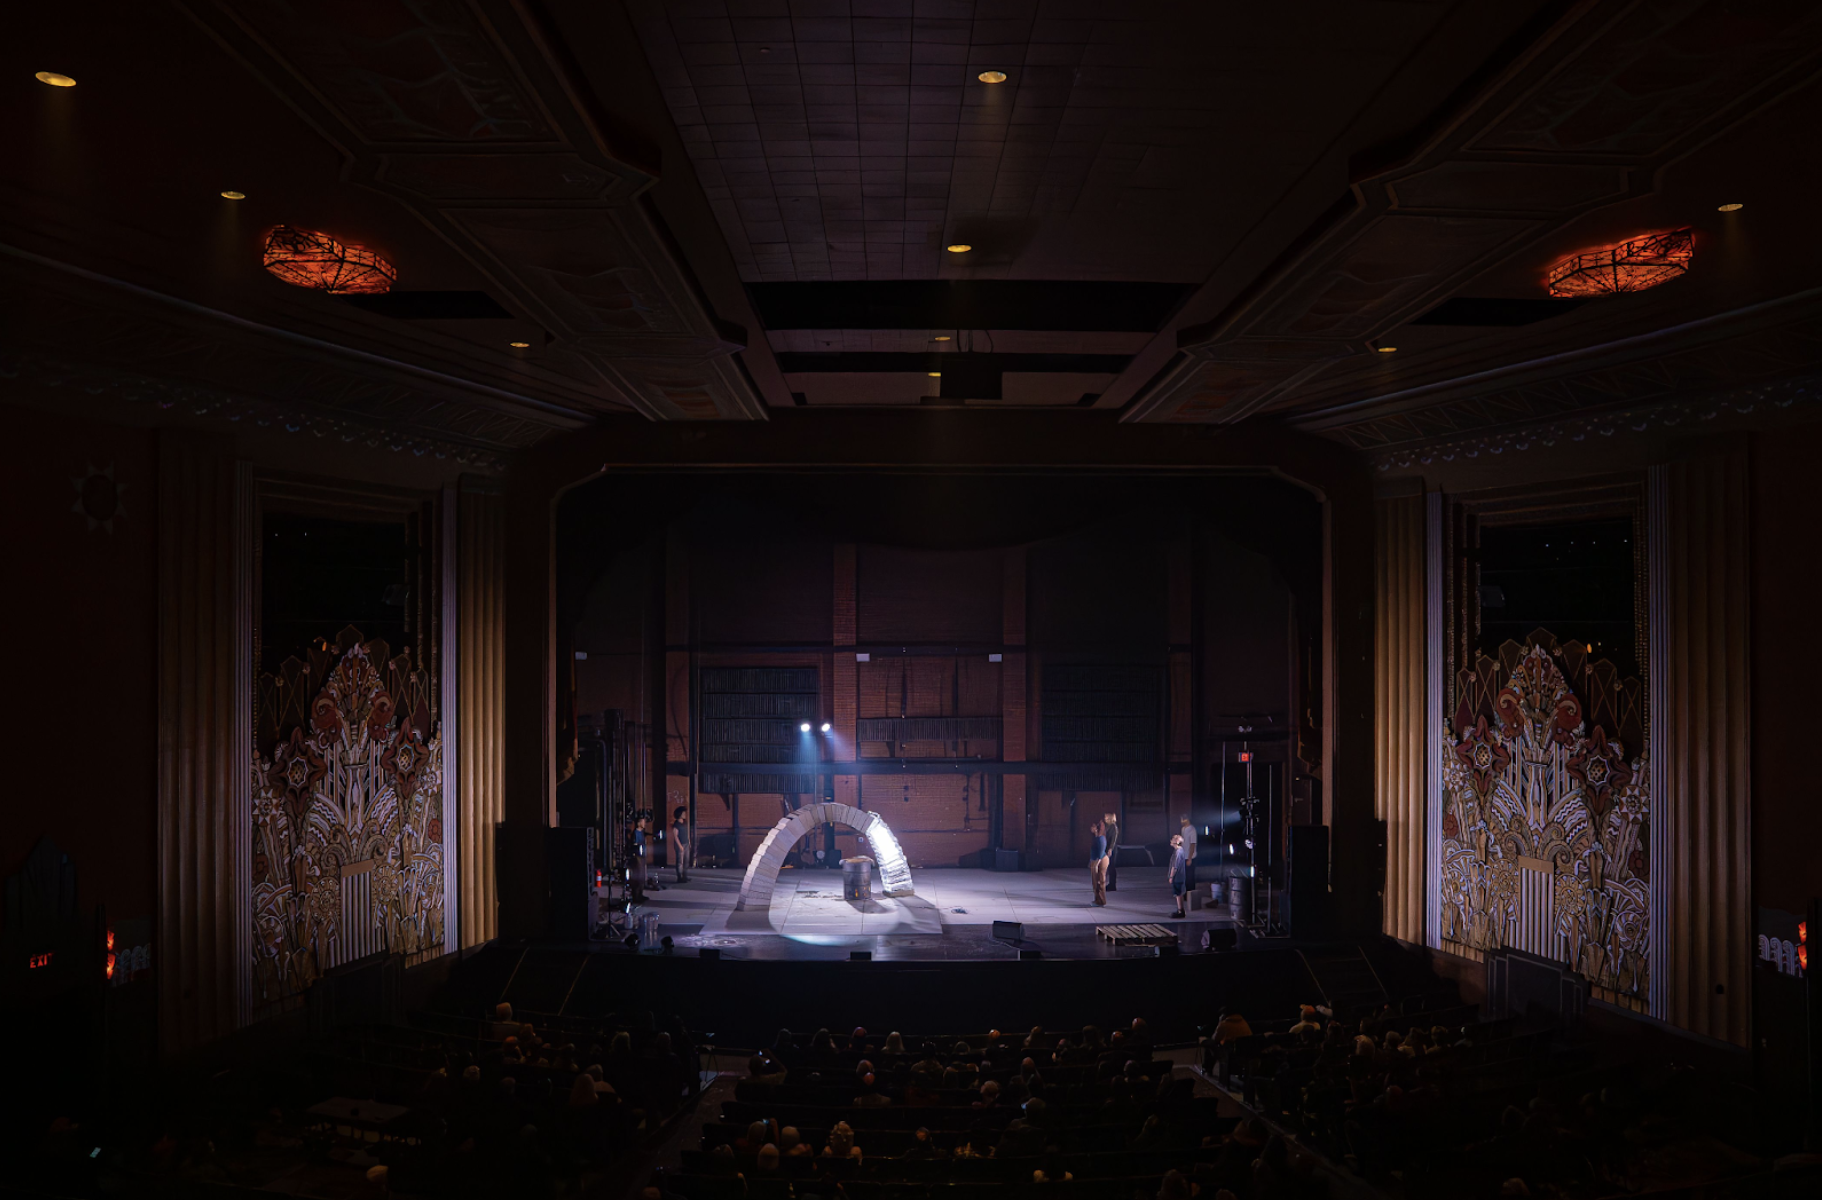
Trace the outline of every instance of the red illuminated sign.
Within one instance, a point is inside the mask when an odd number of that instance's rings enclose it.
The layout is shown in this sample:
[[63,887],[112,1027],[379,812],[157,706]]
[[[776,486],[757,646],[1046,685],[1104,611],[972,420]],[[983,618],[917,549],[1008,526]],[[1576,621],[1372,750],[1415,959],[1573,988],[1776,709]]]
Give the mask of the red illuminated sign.
[[29,962],[29,969],[36,969],[49,966],[52,959],[52,952],[47,952],[40,954],[31,956]]
[[1253,754],[1250,752],[1243,752],[1239,754],[1239,761],[1242,763],[1250,763],[1253,759]]

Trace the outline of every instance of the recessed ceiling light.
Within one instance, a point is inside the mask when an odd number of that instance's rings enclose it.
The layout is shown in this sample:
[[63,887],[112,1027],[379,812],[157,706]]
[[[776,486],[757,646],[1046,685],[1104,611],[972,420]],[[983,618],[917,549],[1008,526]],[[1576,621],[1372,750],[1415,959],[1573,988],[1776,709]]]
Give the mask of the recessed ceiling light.
[[244,200],[246,197],[245,193],[235,190],[223,190],[220,194],[222,198],[235,201]]
[[928,376],[932,378],[940,378],[942,374],[940,371],[928,371]]
[[1375,348],[1378,353],[1385,354],[1394,353],[1398,350],[1396,346],[1379,346]]
[[951,335],[937,335],[932,338],[933,341],[938,342],[945,342],[953,340]]
[[977,77],[982,82],[992,84],[1004,82],[1008,77],[1005,72],[994,70],[981,72]]
[[529,348],[530,343],[525,341],[514,341],[509,343],[510,347],[517,349],[522,349]]
[[951,253],[959,254],[971,251],[973,247],[969,244],[959,243],[947,245],[946,250]]
[[76,80],[69,76],[60,73],[48,71],[39,71],[34,75],[37,80],[48,85],[61,88],[67,88],[76,86]]
[[1731,202],[1718,205],[1718,211],[1723,212],[1732,212],[1737,211],[1743,208],[1743,203],[1737,202]]

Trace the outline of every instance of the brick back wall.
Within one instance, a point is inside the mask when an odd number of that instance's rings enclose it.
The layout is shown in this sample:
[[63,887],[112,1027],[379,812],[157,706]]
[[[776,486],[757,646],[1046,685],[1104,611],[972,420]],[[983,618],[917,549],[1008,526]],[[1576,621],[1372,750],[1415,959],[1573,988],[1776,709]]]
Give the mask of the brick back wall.
[[957,865],[964,856],[977,855],[988,846],[988,813],[982,810],[982,777],[978,774],[956,777],[912,774],[903,778],[886,775],[861,776],[864,807],[881,815],[896,834],[914,866],[939,867]]
[[954,641],[999,644],[1002,632],[1003,553],[999,551],[926,551],[862,545],[858,553],[856,603],[858,637],[862,642],[903,640],[909,643]]

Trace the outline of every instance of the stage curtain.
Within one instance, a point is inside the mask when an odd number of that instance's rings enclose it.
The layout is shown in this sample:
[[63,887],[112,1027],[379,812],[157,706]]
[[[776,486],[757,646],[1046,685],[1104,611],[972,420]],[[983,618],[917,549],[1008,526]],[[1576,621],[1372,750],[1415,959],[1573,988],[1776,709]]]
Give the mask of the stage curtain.
[[1421,494],[1377,499],[1376,508],[1375,740],[1375,816],[1386,823],[1387,858],[1382,913],[1384,933],[1420,945],[1424,939],[1425,890],[1426,730],[1424,500]]
[[504,820],[503,704],[504,650],[503,596],[505,500],[465,481],[458,500],[457,577],[459,768],[460,943],[465,947],[485,942],[498,934],[494,842],[495,824]]
[[158,709],[157,856],[159,868],[158,961],[160,1042],[165,1054],[180,1052],[233,1031],[245,1021],[252,946],[250,880],[253,551],[254,498],[250,468],[232,461],[218,442],[168,430],[160,434],[158,474]]
[[1748,1043],[1750,1015],[1750,880],[1748,467],[1742,448],[1669,466],[1667,476],[1666,612],[1668,629],[1665,732],[1667,794],[1659,811],[1668,823],[1668,860],[1669,879],[1669,967],[1665,1017],[1680,1027],[1740,1045]]

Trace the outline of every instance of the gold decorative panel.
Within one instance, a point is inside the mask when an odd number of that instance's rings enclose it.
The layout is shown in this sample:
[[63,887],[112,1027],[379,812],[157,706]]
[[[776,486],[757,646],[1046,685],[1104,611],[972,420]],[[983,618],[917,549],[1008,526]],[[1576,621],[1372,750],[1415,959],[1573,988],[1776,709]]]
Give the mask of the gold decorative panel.
[[259,679],[260,742],[253,766],[253,841],[254,1007],[268,1011],[306,989],[324,970],[383,950],[408,956],[442,950],[444,935],[442,744],[431,718],[427,672],[413,668],[408,653],[389,658],[385,641],[364,642],[350,627],[333,647],[311,652],[309,664],[290,658],[278,674]]
[[1586,975],[1599,997],[1643,1011],[1649,992],[1650,837],[1651,808],[1642,685],[1636,678],[1621,679],[1611,662],[1591,660],[1582,644],[1559,642],[1539,629],[1521,643],[1507,641],[1496,659],[1483,655],[1459,673],[1450,744],[1443,746],[1442,937],[1445,949],[1475,957],[1488,950],[1514,948],[1559,961]]

